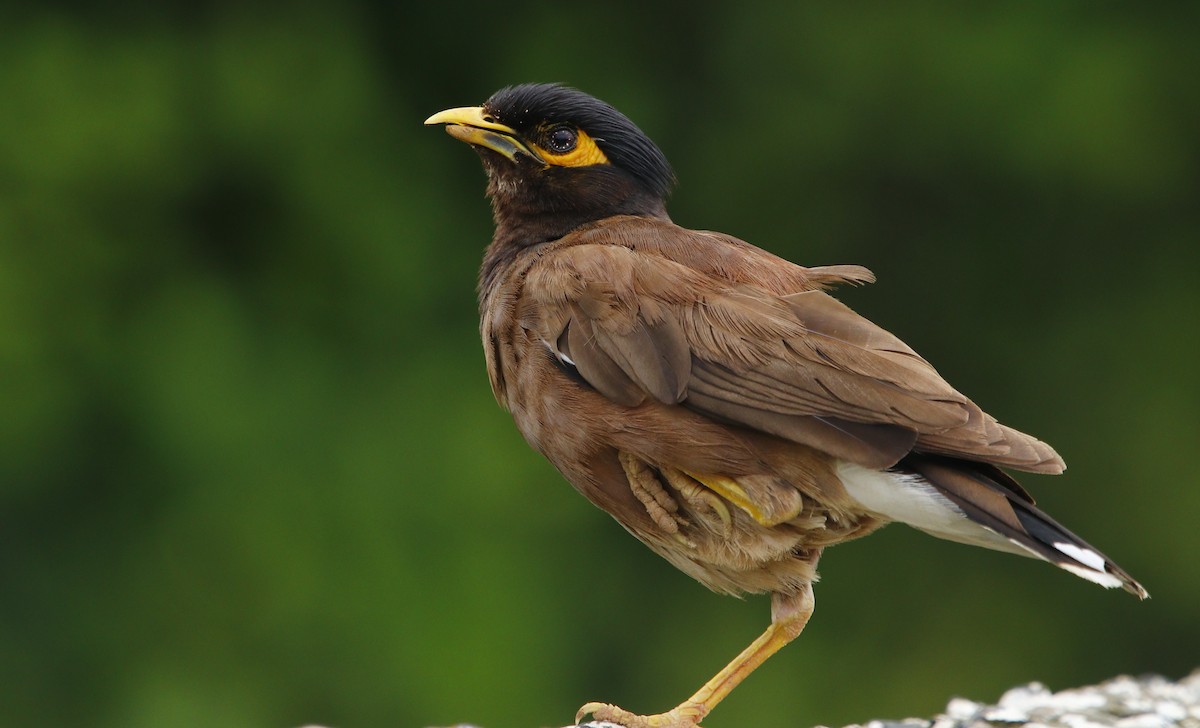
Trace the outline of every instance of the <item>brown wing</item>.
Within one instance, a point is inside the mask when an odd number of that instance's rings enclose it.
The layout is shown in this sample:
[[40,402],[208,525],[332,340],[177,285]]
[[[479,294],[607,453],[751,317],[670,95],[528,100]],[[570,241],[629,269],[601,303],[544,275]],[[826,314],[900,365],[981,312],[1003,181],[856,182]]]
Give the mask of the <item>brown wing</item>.
[[[539,332],[549,348],[604,396],[629,407],[651,398],[810,446],[871,468],[888,468],[913,449],[1041,472],[1061,472],[1063,463],[1048,445],[1001,425],[949,385],[906,344],[816,288],[827,283],[819,269],[803,269],[726,236],[688,231],[665,223],[628,219],[567,237],[546,249],[528,272],[526,291],[534,300],[525,327]],[[870,274],[829,277],[862,281]]]

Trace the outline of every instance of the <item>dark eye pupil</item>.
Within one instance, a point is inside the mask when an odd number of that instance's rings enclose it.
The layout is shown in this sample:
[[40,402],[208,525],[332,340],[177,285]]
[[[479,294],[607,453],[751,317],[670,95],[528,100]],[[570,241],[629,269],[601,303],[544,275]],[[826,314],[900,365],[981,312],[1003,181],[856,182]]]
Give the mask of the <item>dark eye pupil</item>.
[[574,131],[568,128],[561,127],[551,132],[549,139],[549,144],[554,151],[562,153],[570,151],[576,146],[577,137]]

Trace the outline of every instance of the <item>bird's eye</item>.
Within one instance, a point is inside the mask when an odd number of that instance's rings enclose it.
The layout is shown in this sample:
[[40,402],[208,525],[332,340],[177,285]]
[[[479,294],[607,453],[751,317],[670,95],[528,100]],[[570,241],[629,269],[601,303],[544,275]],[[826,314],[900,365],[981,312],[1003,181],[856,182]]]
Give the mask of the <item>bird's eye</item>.
[[572,151],[575,147],[577,143],[577,135],[575,131],[568,127],[559,127],[551,131],[548,136],[547,143],[550,150],[556,153],[562,154]]
[[541,160],[547,165],[566,167],[582,167],[610,163],[594,139],[584,130],[565,124],[555,124],[542,129],[537,127],[531,135],[535,140],[531,145],[541,156]]

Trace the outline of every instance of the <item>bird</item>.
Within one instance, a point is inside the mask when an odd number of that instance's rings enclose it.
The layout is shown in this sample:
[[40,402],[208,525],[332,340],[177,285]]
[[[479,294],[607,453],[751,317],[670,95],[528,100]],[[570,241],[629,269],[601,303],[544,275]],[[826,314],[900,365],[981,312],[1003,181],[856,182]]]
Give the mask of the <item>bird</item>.
[[771,594],[771,621],[765,631],[694,694],[666,712],[642,715],[602,701],[586,703],[576,716],[638,728],[692,728],[757,667],[801,633],[813,611],[817,564],[825,547],[867,535],[889,522],[901,522],[943,539],[1041,559],[1106,588],[1119,587],[1144,600],[1147,590],[1116,563],[1036,507],[1033,498],[1007,471],[1060,474],[1066,465],[1050,445],[999,422],[958,391],[906,343],[829,295],[834,286],[874,283],[873,273],[859,265],[800,266],[728,234],[679,227],[665,210],[676,176],[661,149],[618,109],[569,85],[527,82],[498,90],[480,106],[449,108],[426,119],[476,150],[486,173],[495,231],[484,253],[478,284],[481,336],[492,392],[530,446],[549,460],[573,487],[667,561],[718,594]]

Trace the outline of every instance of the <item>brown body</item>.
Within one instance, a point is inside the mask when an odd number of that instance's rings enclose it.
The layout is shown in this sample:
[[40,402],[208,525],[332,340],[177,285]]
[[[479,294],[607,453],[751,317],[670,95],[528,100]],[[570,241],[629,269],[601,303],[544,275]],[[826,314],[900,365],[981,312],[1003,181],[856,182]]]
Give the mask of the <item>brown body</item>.
[[872,273],[858,266],[800,267],[728,235],[684,229],[669,220],[664,203],[674,177],[659,149],[618,111],[571,88],[536,84],[503,89],[482,107],[451,109],[429,118],[478,150],[487,173],[497,231],[485,255],[480,280],[481,331],[492,389],[529,443],[552,462],[580,492],[671,563],[717,592],[771,592],[772,627],[692,697],[667,713],[643,717],[606,704],[585,704],[583,712],[639,728],[693,726],[758,664],[801,632],[813,608],[812,586],[822,548],[866,534],[897,519],[943,538],[1041,558],[1106,587],[1120,587],[1144,598],[1146,590],[1105,556],[1033,506],[1033,499],[1000,468],[1059,474],[1064,463],[1048,444],[1000,424],[950,385],[906,344],[827,295],[830,286],[872,282]]
[[[855,266],[804,269],[729,236],[681,229],[665,219],[616,217],[582,227],[552,242],[528,247],[512,246],[501,233],[487,252],[481,295],[481,331],[494,393],[526,438],[585,496],[671,562],[717,592],[797,591],[814,578],[815,550],[865,534],[885,523],[850,499],[837,476],[839,458],[874,468],[891,467],[917,447],[1053,473],[1062,463],[1045,444],[998,425],[940,379],[930,366],[895,339],[820,292],[829,285],[871,281],[870,272]],[[708,475],[730,478],[746,493],[749,503],[720,509],[703,498],[690,499],[662,471]],[[662,513],[642,502],[620,462],[622,452],[645,464],[658,484]],[[788,368],[787,379],[749,385],[747,375]],[[836,411],[853,436],[812,416]],[[737,379],[696,378],[712,371],[731,371]],[[833,335],[812,329],[838,316]],[[562,366],[562,350],[587,379]],[[808,378],[815,393],[787,384]],[[861,374],[831,357],[848,356]],[[880,428],[861,422],[864,409]],[[819,409],[805,399],[824,401]]]

